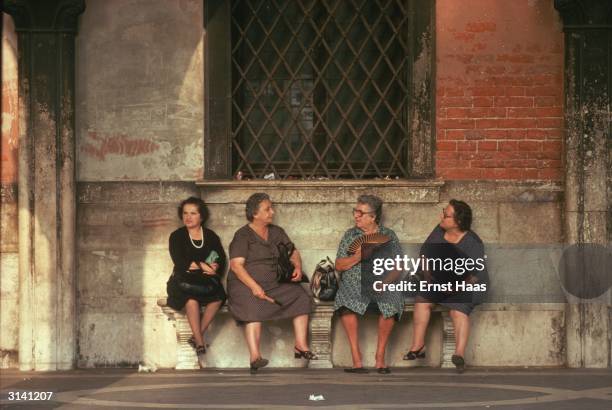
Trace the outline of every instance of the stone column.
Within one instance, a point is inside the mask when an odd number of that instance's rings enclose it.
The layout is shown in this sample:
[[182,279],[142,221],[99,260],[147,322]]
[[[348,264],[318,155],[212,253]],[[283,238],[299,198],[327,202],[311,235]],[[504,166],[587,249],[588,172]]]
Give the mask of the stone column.
[[[590,0],[555,0],[555,7],[563,18],[565,37],[565,122],[566,126],[565,147],[565,238],[568,245],[579,244],[596,244],[610,247],[612,235],[612,215],[610,203],[612,188],[612,161],[610,155],[610,93],[612,89],[612,3],[608,1]],[[610,326],[609,299],[599,298],[585,303],[570,299],[566,312],[567,362],[568,367],[606,367],[610,365]]]
[[78,16],[85,10],[84,0],[5,0],[2,9],[13,17],[18,37],[19,101],[19,188],[18,192],[19,220],[19,274],[20,278],[19,307],[19,361],[21,370],[58,370],[74,368],[76,347],[75,226],[75,148],[74,97],[75,41]]

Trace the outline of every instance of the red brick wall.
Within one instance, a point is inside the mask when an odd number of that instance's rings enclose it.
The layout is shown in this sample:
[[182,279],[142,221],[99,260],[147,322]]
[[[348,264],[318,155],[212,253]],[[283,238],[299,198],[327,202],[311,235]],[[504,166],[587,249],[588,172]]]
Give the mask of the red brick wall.
[[436,47],[437,59],[436,90],[437,118],[436,175],[446,179],[533,179],[558,180],[562,179],[563,87],[563,35],[560,19],[550,0],[436,0]]

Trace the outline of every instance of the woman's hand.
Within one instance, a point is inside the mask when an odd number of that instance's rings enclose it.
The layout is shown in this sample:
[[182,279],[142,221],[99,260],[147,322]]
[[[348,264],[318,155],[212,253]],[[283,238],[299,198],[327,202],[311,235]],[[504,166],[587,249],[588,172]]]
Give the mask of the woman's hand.
[[266,300],[267,296],[266,296],[265,292],[262,287],[257,284],[254,284],[251,288],[251,290],[254,296],[260,299]]
[[335,263],[335,267],[338,272],[343,272],[347,270],[360,263],[361,259],[361,248],[359,247],[356,253],[347,257],[341,258],[336,259]]
[[217,265],[218,268],[218,264],[214,264],[210,265],[205,262],[200,262],[199,265],[204,274],[209,275],[214,275],[216,274],[216,270],[214,266],[212,265]]
[[303,275],[301,269],[299,269],[295,268],[291,276],[291,281],[294,282],[300,282],[302,278]]
[[197,264],[195,262],[191,262],[190,266],[189,266],[188,270],[197,270],[202,268]]
[[251,288],[252,292],[255,297],[269,302],[272,303],[280,305],[280,303],[279,303],[272,298],[265,294],[265,291],[258,285],[256,285]]

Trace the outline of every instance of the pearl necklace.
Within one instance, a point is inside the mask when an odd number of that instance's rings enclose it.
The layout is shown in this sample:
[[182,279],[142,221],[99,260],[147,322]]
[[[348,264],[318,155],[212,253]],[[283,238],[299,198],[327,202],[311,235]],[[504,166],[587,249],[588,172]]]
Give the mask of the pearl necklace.
[[188,230],[188,233],[191,243],[195,248],[200,249],[203,247],[204,243],[203,232],[202,227],[200,227],[200,233],[202,238],[202,242],[199,246],[195,244],[193,239]]

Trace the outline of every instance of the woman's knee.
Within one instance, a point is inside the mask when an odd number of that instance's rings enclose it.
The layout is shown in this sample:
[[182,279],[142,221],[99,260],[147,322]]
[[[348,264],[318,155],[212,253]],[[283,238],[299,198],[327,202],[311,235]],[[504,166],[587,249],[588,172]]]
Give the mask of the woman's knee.
[[340,318],[343,323],[356,323],[358,319],[357,314],[353,312],[349,311],[345,311],[340,314]]
[[249,331],[260,330],[262,326],[262,322],[249,322],[245,324],[245,329]]
[[433,307],[433,303],[427,302],[416,302],[415,305],[415,311],[423,311],[428,312],[426,311],[431,311]]
[[224,301],[223,300],[219,300],[219,301],[210,302],[207,306],[209,306],[218,307],[222,305]]
[[199,302],[197,300],[193,299],[188,299],[185,305],[187,307],[193,308],[194,307],[199,307]]
[[450,315],[453,320],[464,320],[464,321],[469,319],[469,316],[463,312],[458,310],[451,309],[449,312]]

